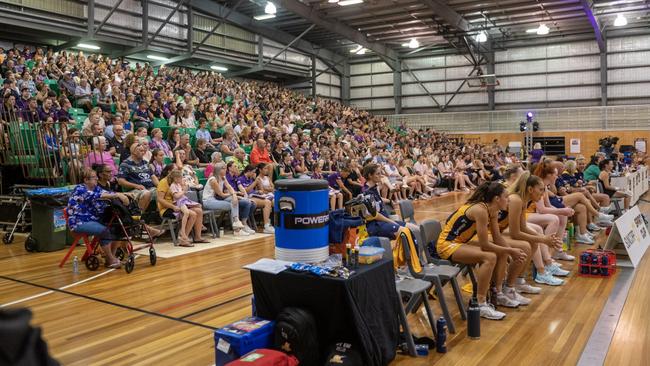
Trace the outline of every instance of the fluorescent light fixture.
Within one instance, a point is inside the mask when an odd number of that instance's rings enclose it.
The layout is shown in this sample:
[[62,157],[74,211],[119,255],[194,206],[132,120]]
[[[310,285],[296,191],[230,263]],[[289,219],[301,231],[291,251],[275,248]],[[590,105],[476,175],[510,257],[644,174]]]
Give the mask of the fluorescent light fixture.
[[342,0],[337,3],[341,6],[345,6],[357,4],[363,3],[363,0]]
[[486,42],[487,40],[487,34],[485,31],[481,31],[475,36],[475,40],[480,43]]
[[619,27],[624,26],[628,24],[628,22],[625,16],[622,15],[624,14],[618,14],[614,22],[614,26]]
[[76,45],[78,46],[76,47],[80,48],[92,50],[99,50],[101,47],[94,45],[82,43],[80,43]]
[[548,34],[550,29],[544,24],[540,24],[539,28],[538,28],[536,33],[539,35],[544,35]]
[[228,71],[228,68],[221,66],[215,65],[213,65],[209,67],[213,70],[220,71]]
[[340,1],[338,0],[328,0],[329,3],[337,3]]
[[357,52],[355,53],[359,55],[363,55],[365,54],[367,50],[364,48],[363,48]]
[[419,47],[420,45],[416,38],[412,38],[408,44],[408,47],[412,49],[415,49]]
[[258,15],[254,16],[254,19],[257,20],[265,20],[275,18],[275,14],[265,14],[261,15]]
[[272,2],[268,1],[265,7],[265,13],[268,14],[276,14],[277,10],[275,5]]
[[528,29],[527,28],[526,33],[536,33],[538,32],[538,28],[533,28],[535,29]]
[[146,57],[149,59],[153,60],[162,61],[168,61],[169,59],[165,57],[153,55],[147,55]]
[[350,50],[350,54],[351,53],[355,54],[362,50],[363,47],[360,45],[359,45],[354,49]]

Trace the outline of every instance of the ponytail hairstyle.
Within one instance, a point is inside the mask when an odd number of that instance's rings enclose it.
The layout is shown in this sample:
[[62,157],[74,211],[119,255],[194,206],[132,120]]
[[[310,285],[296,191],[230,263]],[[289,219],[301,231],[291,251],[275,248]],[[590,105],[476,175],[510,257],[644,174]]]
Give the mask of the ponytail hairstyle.
[[477,187],[477,188],[467,201],[468,204],[483,203],[489,203],[496,197],[500,196],[506,189],[504,185],[500,183],[496,182],[486,182]]
[[552,163],[552,161],[545,159],[541,161],[540,161],[534,170],[533,174],[538,177],[543,179],[547,176],[553,174],[556,169],[556,168]]
[[256,170],[256,175],[259,176],[260,176],[261,172],[263,171],[267,164],[263,162],[261,162],[257,165]]
[[510,194],[515,194],[521,197],[523,202],[528,202],[529,200],[528,187],[534,187],[538,185],[543,185],[542,179],[536,175],[532,175],[529,171],[525,171],[517,180],[514,184],[510,186],[508,190]]

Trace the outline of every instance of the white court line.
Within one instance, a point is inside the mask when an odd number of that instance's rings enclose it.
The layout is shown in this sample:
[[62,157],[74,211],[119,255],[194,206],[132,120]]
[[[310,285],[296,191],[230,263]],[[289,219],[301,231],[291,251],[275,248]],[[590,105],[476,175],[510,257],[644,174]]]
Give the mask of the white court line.
[[24,298],[11,302],[0,305],[0,308],[5,307],[6,307],[34,299],[53,293],[55,291],[50,290],[35,295]]
[[[50,290],[44,292],[14,301],[0,305],[0,308],[10,306],[44,296],[54,293],[56,291]],[[109,269],[103,272],[85,279],[80,281],[75,282],[65,286],[58,288],[58,290],[65,290],[75,286],[92,280],[96,278],[100,277],[113,271],[115,271],[114,267],[113,269]]]

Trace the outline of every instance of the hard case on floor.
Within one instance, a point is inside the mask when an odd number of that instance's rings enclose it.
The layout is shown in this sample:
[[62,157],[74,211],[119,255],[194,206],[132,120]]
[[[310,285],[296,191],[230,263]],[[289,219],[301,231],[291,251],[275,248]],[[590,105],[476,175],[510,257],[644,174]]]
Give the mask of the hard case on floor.
[[214,335],[215,345],[215,361],[216,366],[223,366],[230,362],[235,360],[253,350],[272,347],[275,323],[258,317],[249,317],[233,323],[215,331]]
[[238,360],[228,363],[227,366],[296,366],[299,364],[296,358],[279,351],[267,349],[259,349],[245,355]]

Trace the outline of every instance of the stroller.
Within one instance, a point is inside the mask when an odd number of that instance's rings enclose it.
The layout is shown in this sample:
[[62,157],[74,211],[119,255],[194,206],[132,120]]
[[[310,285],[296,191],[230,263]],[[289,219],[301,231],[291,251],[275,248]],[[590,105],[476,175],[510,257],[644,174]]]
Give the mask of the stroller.
[[[127,273],[131,273],[135,265],[135,256],[134,252],[144,248],[149,248],[149,257],[150,263],[153,267],[157,262],[157,257],[152,237],[140,216],[139,210],[134,200],[131,200],[128,206],[123,205],[121,201],[117,200],[112,200],[104,212],[103,222],[105,223],[111,232],[113,238],[117,241],[125,241],[126,245],[117,249],[116,256],[120,261],[124,263],[124,267]],[[86,246],[86,250],[82,258],[88,270],[94,271],[98,269],[100,265],[100,258],[102,251],[98,238],[95,238],[91,241],[88,240],[88,235],[72,233],[75,238],[68,252],[58,267],[62,267],[72,253],[79,240],[84,240]],[[131,240],[137,237],[142,238],[142,233],[146,233],[146,243],[135,246]],[[67,211],[66,214],[65,212],[67,222]]]

